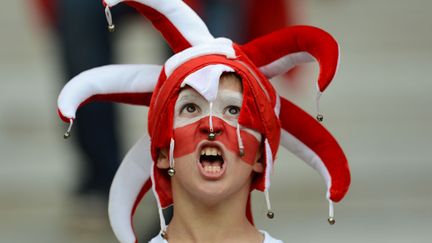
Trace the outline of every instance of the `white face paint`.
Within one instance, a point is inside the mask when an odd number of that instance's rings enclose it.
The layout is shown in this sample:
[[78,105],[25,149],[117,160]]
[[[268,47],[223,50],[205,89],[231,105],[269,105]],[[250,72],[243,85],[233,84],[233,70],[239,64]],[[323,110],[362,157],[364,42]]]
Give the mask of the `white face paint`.
[[[210,103],[194,90],[190,88],[184,90],[181,92],[175,105],[175,116],[174,127],[176,128],[184,126],[192,123],[207,116],[210,116]],[[218,94],[216,99],[212,103],[212,116],[220,118],[233,126],[236,126],[242,103],[242,94],[238,92],[227,90],[221,90]]]
[[[210,109],[210,102],[208,101],[196,91],[191,88],[185,88],[180,93],[175,105],[174,128],[182,127],[193,123],[205,117],[211,116],[219,118],[233,127],[237,126],[239,116],[243,100],[243,96],[241,92],[225,89],[218,90],[217,97],[212,103],[211,112]],[[257,132],[253,130],[245,128],[241,129],[256,137],[259,142],[261,139],[261,135]]]

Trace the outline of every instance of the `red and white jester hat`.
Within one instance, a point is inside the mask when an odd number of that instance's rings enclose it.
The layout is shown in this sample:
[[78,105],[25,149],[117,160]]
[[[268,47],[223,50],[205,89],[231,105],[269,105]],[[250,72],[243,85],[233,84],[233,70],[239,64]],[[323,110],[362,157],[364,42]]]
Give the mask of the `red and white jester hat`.
[[[243,102],[237,125],[238,150],[240,154],[243,148],[241,140],[245,128],[257,131],[263,136],[265,172],[253,182],[252,188],[265,192],[269,211],[268,215],[272,217],[268,194],[273,163],[280,143],[321,174],[327,186],[327,198],[329,202],[329,222],[334,224],[333,203],[341,200],[348,190],[350,179],[349,167],[344,153],[332,135],[317,121],[285,98],[279,96],[269,80],[286,72],[298,64],[317,60],[320,66],[320,71],[317,83],[318,90],[317,100],[333,79],[338,65],[339,51],[337,42],[326,32],[318,28],[307,26],[298,26],[288,27],[254,40],[244,45],[239,45],[226,38],[216,38],[212,36],[199,16],[181,0],[130,0],[125,2],[132,6],[149,19],[162,34],[175,53],[163,66],[153,65],[110,65],[96,68],[83,72],[71,80],[63,89],[58,98],[58,111],[61,118],[70,124],[65,137],[68,136],[77,110],[81,105],[94,101],[110,101],[149,106],[148,131],[151,140],[145,134],[127,154],[115,177],[110,191],[109,208],[110,221],[117,238],[122,242],[136,242],[131,219],[138,204],[146,192],[152,187],[159,207],[161,230],[165,230],[166,226],[162,213],[162,209],[172,204],[171,188],[168,174],[154,166],[159,150],[163,148],[170,148],[170,160],[173,164],[174,141],[173,136],[173,128],[174,105],[181,89],[185,84],[192,87],[210,102],[216,98],[219,79],[223,72],[234,72],[241,77],[243,88]],[[123,0],[104,0],[105,10],[110,30],[114,29],[109,9]],[[247,215],[252,222],[249,201]],[[210,127],[213,119],[210,111],[209,121]],[[318,113],[317,119],[322,121],[322,116]]]

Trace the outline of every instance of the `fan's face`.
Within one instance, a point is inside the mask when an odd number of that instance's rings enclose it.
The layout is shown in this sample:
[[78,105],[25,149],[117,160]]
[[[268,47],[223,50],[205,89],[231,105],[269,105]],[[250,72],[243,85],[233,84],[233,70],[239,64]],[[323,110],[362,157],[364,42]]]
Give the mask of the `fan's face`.
[[[219,83],[218,97],[211,104],[192,88],[186,88],[181,91],[175,105],[174,126],[174,138],[175,142],[174,157],[176,174],[172,179],[174,199],[176,193],[186,193],[204,201],[222,199],[240,190],[244,190],[248,192],[253,171],[262,172],[262,164],[258,162],[260,156],[261,134],[249,129],[240,129],[240,138],[237,132],[237,123],[242,104],[242,86],[240,81],[235,75],[223,75]],[[168,165],[168,157],[158,159],[158,166],[165,169]],[[239,143],[244,147],[244,156],[239,156]],[[216,136],[214,140],[209,139],[209,134],[212,129]]]

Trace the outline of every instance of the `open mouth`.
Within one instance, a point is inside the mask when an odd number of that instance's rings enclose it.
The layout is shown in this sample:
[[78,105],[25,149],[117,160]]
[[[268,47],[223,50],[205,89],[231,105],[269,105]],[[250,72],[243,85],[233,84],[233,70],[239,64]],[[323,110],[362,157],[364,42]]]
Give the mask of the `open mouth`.
[[201,171],[205,176],[215,178],[223,174],[224,168],[225,168],[224,163],[224,158],[223,158],[221,149],[215,146],[203,146],[201,149],[199,158],[199,162]]

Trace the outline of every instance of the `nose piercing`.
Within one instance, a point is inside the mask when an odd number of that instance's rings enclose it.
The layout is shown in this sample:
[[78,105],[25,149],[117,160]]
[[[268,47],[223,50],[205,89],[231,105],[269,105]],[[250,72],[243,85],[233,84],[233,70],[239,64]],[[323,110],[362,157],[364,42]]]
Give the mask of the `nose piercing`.
[[215,141],[216,136],[216,132],[215,134],[212,130],[208,135],[208,139],[213,141],[214,139]]

